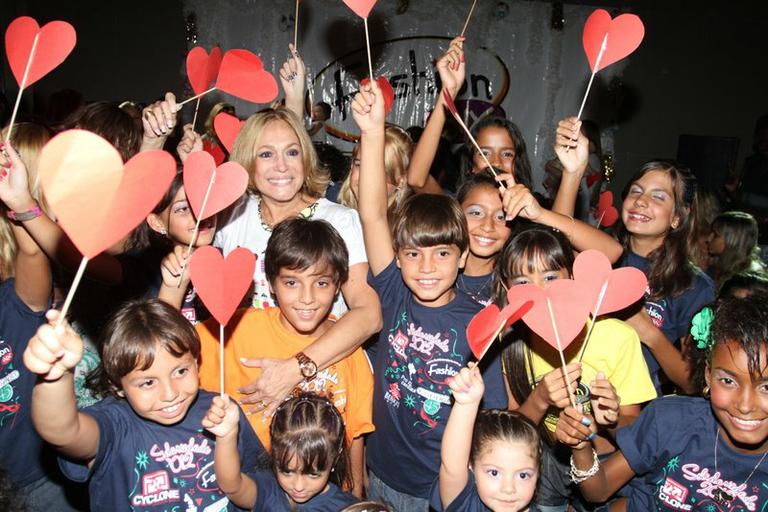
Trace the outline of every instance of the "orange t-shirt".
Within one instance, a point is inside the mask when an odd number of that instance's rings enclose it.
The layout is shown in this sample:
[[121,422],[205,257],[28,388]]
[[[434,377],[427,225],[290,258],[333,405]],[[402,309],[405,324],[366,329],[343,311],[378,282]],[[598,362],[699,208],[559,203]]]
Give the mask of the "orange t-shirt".
[[[315,341],[316,337],[300,336],[288,331],[280,322],[280,308],[254,309],[250,308],[237,311],[225,331],[224,365],[225,369],[225,393],[238,400],[245,396],[236,391],[241,387],[251,383],[261,375],[261,368],[249,368],[240,363],[241,358],[263,358],[286,359],[303,350]],[[350,355],[318,373],[312,381],[299,384],[302,390],[325,395],[330,394],[345,423],[348,441],[374,430],[372,418],[373,379],[369,362],[362,349],[358,348]],[[202,388],[214,392],[219,392],[219,325],[214,318],[195,326],[201,340],[200,384]],[[269,419],[265,420],[262,411],[248,415],[248,419],[265,448],[269,451]]]

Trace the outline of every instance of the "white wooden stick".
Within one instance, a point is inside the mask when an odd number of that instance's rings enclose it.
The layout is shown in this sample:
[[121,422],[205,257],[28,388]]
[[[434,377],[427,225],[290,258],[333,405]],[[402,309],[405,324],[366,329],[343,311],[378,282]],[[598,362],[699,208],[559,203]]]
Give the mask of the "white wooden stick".
[[34,38],[30,53],[21,82],[12,114],[9,122],[8,129],[5,140],[6,145],[11,138],[12,130],[19,107],[22,94],[27,82],[28,76],[35,53],[39,38],[40,33],[38,32]]
[[186,252],[187,255],[177,282],[177,288],[180,287],[189,258],[188,257],[197,238],[201,221],[204,217],[204,213],[216,176],[216,170],[214,169],[206,191],[206,193],[203,199],[200,210],[191,239]]
[[88,258],[84,256],[82,259],[69,290],[56,325],[57,328],[62,325],[65,319],[80,281],[84,273],[88,260]]
[[550,300],[551,299],[547,298],[547,306],[552,326],[555,336],[556,342],[562,365],[563,376],[566,382],[569,398],[572,406],[575,410],[577,407],[572,392],[572,385],[567,373],[566,364],[562,347]]

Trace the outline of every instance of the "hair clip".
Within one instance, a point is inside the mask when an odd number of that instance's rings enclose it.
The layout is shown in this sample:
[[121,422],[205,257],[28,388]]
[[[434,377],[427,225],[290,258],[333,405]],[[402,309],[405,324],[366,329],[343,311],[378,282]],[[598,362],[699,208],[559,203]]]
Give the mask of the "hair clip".
[[709,352],[712,348],[714,344],[714,340],[710,335],[710,330],[711,324],[714,318],[714,314],[712,308],[707,305],[692,318],[690,333],[693,338],[697,343],[697,348]]

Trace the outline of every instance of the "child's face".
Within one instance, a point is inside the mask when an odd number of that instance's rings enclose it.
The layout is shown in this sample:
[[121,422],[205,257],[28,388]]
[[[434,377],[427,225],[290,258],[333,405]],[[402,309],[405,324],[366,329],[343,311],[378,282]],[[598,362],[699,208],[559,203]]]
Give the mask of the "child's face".
[[488,448],[478,455],[473,462],[473,470],[479,497],[485,505],[495,512],[515,512],[526,509],[533,498],[538,477],[538,466],[530,447],[526,443],[497,440],[490,442]]
[[[169,238],[177,243],[188,245],[192,238],[197,220],[193,214],[187,200],[184,188],[180,187],[168,208],[159,215],[151,215],[155,217],[149,225],[156,231],[166,231]],[[216,216],[200,221],[195,247],[209,246],[212,242],[216,226]]]
[[[554,269],[547,268],[540,257],[533,256],[535,260],[534,264],[530,270],[527,264],[523,263],[518,271],[512,273],[508,286],[513,286],[531,283],[541,288],[545,288],[551,282],[558,279],[568,279],[570,276],[568,270],[564,268]],[[523,259],[527,259],[532,256],[526,255]]]
[[653,170],[648,172],[632,184],[627,195],[622,204],[622,220],[628,232],[635,236],[648,237],[664,237],[673,225],[677,225],[679,220],[675,212],[675,203],[672,179],[668,173]]
[[491,258],[498,254],[511,234],[511,230],[507,225],[499,191],[489,186],[478,186],[471,190],[461,205],[467,221],[470,238],[470,252],[475,256],[481,258]]
[[708,253],[712,256],[716,256],[720,255],[724,252],[726,245],[724,237],[719,233],[714,230],[712,230],[707,238],[706,244]]
[[324,330],[324,325],[339,290],[338,286],[334,281],[333,273],[328,265],[322,264],[314,264],[303,270],[294,270],[282,268],[270,288],[281,311],[280,320],[284,327],[295,334],[304,335],[318,335],[323,333],[318,330]]
[[460,268],[463,267],[467,256],[466,251],[462,254],[457,245],[439,245],[428,247],[418,247],[402,248],[397,251],[396,262],[401,271],[404,282],[411,291],[418,302],[429,307],[439,307],[447,304],[454,298],[453,286]]
[[748,452],[765,452],[768,447],[768,361],[764,344],[761,350],[760,363],[761,375],[750,375],[748,368],[748,356],[740,347],[738,343],[718,343],[713,350],[711,363],[706,374],[706,379],[711,391],[711,405],[718,422],[727,433],[726,440],[737,449]]
[[[514,165],[516,153],[514,142],[505,128],[493,126],[489,126],[481,130],[477,137],[477,142],[489,162],[495,167],[501,169],[506,173],[514,175]],[[473,168],[476,173],[487,168],[487,165],[480,154],[475,153],[473,157]]]
[[293,501],[299,504],[307,502],[313,497],[326,489],[331,472],[330,468],[326,470],[313,473],[303,473],[299,471],[299,466],[294,458],[285,472],[278,468],[275,472],[280,486],[288,495]]
[[158,343],[155,348],[154,362],[147,370],[135,369],[121,379],[122,394],[136,413],[141,417],[163,425],[173,425],[183,420],[188,410],[198,393],[199,382],[197,362],[190,352],[180,357],[175,357]]

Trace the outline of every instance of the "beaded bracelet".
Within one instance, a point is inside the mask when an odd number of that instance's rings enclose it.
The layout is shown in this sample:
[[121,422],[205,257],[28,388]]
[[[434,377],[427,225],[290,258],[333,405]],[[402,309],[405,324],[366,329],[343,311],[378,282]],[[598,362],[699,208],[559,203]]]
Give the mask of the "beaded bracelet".
[[599,472],[600,464],[596,451],[592,449],[593,457],[593,464],[589,469],[585,470],[579,469],[575,466],[573,456],[570,459],[570,471],[569,475],[572,482],[578,484],[590,478]]

